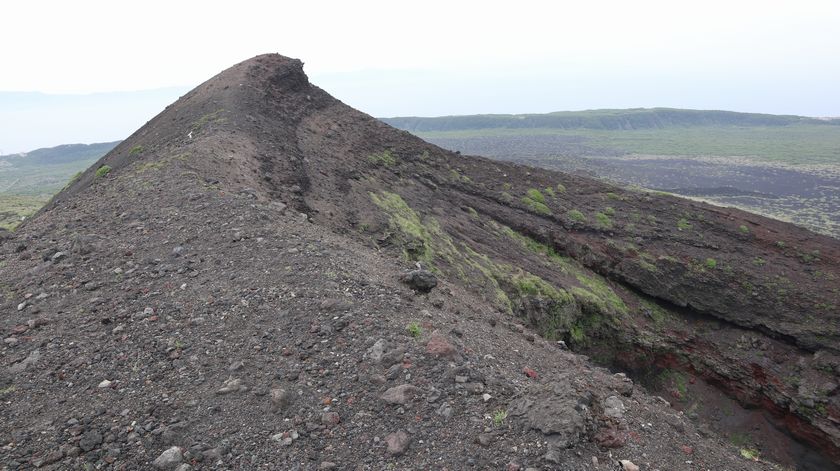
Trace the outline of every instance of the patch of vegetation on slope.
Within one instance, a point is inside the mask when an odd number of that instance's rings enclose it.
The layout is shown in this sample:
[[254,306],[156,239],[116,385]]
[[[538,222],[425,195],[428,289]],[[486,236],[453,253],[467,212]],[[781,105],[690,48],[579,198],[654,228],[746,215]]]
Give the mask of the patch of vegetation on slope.
[[[561,276],[564,281],[562,285],[556,285],[537,275],[510,264],[498,261],[478,252],[465,243],[456,244],[434,217],[421,218],[398,194],[384,191],[378,194],[370,193],[371,200],[388,215],[388,225],[391,232],[388,236],[401,251],[405,260],[419,262],[434,272],[452,274],[469,286],[476,288],[501,310],[524,318],[548,339],[566,339],[576,344],[588,343],[591,336],[628,313],[627,306],[602,277],[587,270],[573,259],[559,255],[553,249],[492,220],[486,222],[497,235],[513,242],[522,250],[541,257],[549,270]],[[471,212],[471,218],[477,220],[480,216]]]
[[[530,142],[523,144],[531,156],[574,154],[581,145],[591,155],[640,155],[745,157],[753,160],[797,165],[826,164],[837,164],[840,160],[840,127],[823,124],[801,123],[784,126],[715,126],[705,125],[657,128],[625,129],[614,129],[514,128],[500,128],[456,129],[444,131],[416,131],[418,137],[448,147],[458,147],[465,151],[467,142],[489,138],[526,138]],[[558,138],[569,142],[559,148],[556,142],[546,138]]]

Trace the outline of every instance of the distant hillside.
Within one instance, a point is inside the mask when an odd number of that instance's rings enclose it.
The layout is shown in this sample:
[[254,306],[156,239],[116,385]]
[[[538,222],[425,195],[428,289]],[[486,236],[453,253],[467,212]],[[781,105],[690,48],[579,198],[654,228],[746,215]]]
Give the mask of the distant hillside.
[[840,119],[829,120],[789,115],[777,115],[723,111],[692,110],[664,108],[641,109],[568,111],[543,114],[498,114],[433,117],[400,117],[381,119],[390,125],[412,132],[424,132],[504,128],[517,129],[532,128],[614,130],[658,129],[673,127],[706,126],[786,126],[796,124],[840,125]]
[[62,188],[73,175],[83,170],[116,146],[120,141],[106,143],[61,145],[56,147],[38,149],[31,152],[0,156],[0,195],[33,195],[50,196]]
[[15,166],[49,165],[69,163],[80,161],[85,161],[98,159],[116,146],[120,141],[113,142],[86,144],[69,144],[46,148],[41,148],[30,152],[0,156],[0,161],[5,161]]
[[0,91],[0,154],[13,153],[65,143],[84,142],[100,142],[122,138],[141,125],[163,107],[188,91],[183,87],[168,87],[159,89],[83,94],[57,94],[33,92],[18,92]]
[[60,190],[76,175],[115,147],[120,141],[106,143],[61,145],[55,147],[38,149],[30,152],[0,156],[0,228],[10,229],[16,226],[21,220],[37,211],[52,195]]

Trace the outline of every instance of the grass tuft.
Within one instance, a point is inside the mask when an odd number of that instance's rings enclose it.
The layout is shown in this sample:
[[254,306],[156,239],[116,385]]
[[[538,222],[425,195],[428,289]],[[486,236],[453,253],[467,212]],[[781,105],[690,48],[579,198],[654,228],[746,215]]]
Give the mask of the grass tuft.
[[527,190],[527,197],[537,202],[545,204],[545,199],[544,195],[540,192],[540,190],[533,188]]
[[102,166],[98,168],[95,174],[97,178],[103,177],[107,175],[111,172],[112,168],[108,165],[102,165]]
[[506,410],[498,409],[500,410],[495,411],[492,418],[493,420],[494,425],[498,427],[502,425],[505,421],[507,417],[508,414]]
[[585,216],[581,211],[577,210],[572,210],[567,213],[567,214],[570,219],[576,222],[583,222],[587,221]]
[[535,188],[527,189],[526,195],[521,201],[533,212],[544,215],[550,215],[551,211],[545,203],[545,198],[541,191]]
[[608,215],[598,211],[595,215],[596,223],[597,226],[602,229],[608,229],[612,228],[612,221]]
[[419,338],[422,334],[422,329],[419,323],[415,321],[416,322],[411,322],[406,328],[407,331],[410,336],[414,338]]

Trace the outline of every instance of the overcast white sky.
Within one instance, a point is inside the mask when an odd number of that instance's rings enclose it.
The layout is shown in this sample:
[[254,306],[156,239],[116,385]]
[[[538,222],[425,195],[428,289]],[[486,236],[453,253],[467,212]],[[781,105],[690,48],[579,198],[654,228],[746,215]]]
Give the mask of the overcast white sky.
[[[43,1],[4,2],[0,10],[0,91],[31,91],[66,94],[146,90],[171,87],[154,99],[118,101],[131,94],[110,95],[114,110],[90,109],[78,105],[20,111],[20,95],[12,99],[0,92],[0,152],[14,152],[76,140],[82,143],[123,138],[178,95],[234,63],[267,51],[301,58],[312,81],[349,104],[375,116],[529,112],[584,109],[662,106],[827,116],[840,115],[840,32],[840,1],[707,0],[702,2],[660,1],[436,1],[319,1],[271,2],[147,1],[141,2]],[[51,112],[58,127],[37,118]]]

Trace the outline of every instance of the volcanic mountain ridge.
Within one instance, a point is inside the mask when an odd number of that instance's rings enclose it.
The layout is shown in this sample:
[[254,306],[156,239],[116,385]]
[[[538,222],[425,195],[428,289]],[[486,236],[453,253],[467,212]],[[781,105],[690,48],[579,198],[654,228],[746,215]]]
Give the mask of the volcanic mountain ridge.
[[[766,469],[776,467],[762,456],[791,466],[803,463],[787,446],[771,443],[726,444],[693,411],[681,412],[696,384],[711,385],[748,407],[760,408],[773,423],[825,455],[821,467],[840,460],[838,382],[840,246],[836,240],[770,219],[671,197],[619,188],[585,178],[451,153],[353,110],[309,83],[300,61],[267,54],[236,65],[183,96],[90,168],[14,234],[2,235],[3,368],[0,372],[2,458],[6,469],[146,469],[394,469],[614,469],[620,459],[648,469]],[[588,357],[670,388],[670,401],[650,395],[624,375],[596,366]],[[433,273],[439,284],[409,287],[403,281],[427,281]]]

